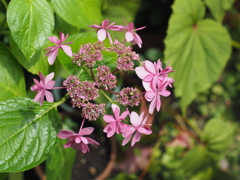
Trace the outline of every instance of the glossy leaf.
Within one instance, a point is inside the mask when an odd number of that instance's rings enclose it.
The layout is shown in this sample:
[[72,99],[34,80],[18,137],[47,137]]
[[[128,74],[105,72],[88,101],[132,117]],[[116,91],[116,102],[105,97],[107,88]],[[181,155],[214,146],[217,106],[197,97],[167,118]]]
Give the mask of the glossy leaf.
[[76,27],[85,28],[87,28],[87,25],[90,25],[96,22],[100,23],[102,19],[101,12],[101,7],[102,1],[100,0],[83,0],[85,1],[79,0],[51,0],[52,5],[56,13],[64,20],[70,24]]
[[186,108],[194,99],[198,93],[207,89],[218,79],[230,56],[231,50],[231,42],[229,34],[222,25],[210,19],[203,19],[205,12],[205,8],[202,2],[198,0],[176,0],[172,7],[173,9],[173,13],[170,19],[165,43],[166,47],[164,52],[165,58],[165,62],[171,62],[170,64],[173,68],[176,71],[170,75],[175,80],[174,84],[175,88],[174,90],[177,97],[181,97],[180,105],[184,112]]
[[205,3],[210,10],[215,19],[220,22],[222,21],[224,17],[225,11],[230,9],[235,0],[205,0]]
[[222,120],[214,119],[212,119],[208,121],[204,128],[203,134],[201,138],[201,140],[205,143],[208,150],[213,152],[214,153],[218,153],[222,154],[230,145],[233,139],[234,130],[234,126],[228,122],[226,122]]
[[1,74],[0,83],[1,92],[0,101],[4,101],[11,98],[16,97],[22,97],[26,96],[25,83],[24,75],[21,67],[8,48],[2,43],[0,43],[0,70]]
[[[46,56],[45,58],[44,55],[46,52],[43,51],[44,48],[41,49],[35,53],[33,57],[29,60],[25,57],[17,44],[12,38],[11,34],[9,37],[9,43],[13,53],[16,58],[21,65],[27,70],[33,74],[38,74],[39,70],[40,71],[44,74],[48,74],[49,72],[49,67],[50,67]],[[46,43],[50,46],[51,46],[50,43]]]
[[13,39],[17,43],[24,55],[29,61],[34,56],[35,52],[41,48],[44,44],[49,36],[50,36],[52,31],[54,27],[54,20],[53,11],[49,4],[46,0],[11,0],[9,4],[7,14],[7,18],[8,24],[12,34]]
[[56,135],[61,127],[61,118],[56,108],[57,104],[55,103],[50,103],[46,102],[41,106],[37,103],[33,103],[33,99],[23,98],[13,98],[15,99],[10,99],[5,102],[0,103],[0,150],[1,154],[0,159],[0,172],[14,172],[23,171],[32,168],[41,163],[46,159],[49,154],[54,148],[56,144],[58,139]]

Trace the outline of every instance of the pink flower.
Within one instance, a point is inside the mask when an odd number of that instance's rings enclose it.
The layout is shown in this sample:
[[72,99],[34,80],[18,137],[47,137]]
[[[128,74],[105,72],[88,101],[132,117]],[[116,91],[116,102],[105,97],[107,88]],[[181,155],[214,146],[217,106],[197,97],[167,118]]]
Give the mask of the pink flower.
[[88,137],[84,137],[85,135],[89,135],[93,132],[94,128],[92,127],[90,127],[82,128],[82,125],[78,133],[74,133],[73,131],[67,130],[60,130],[60,131],[57,135],[59,138],[64,139],[69,139],[69,140],[64,146],[64,148],[68,148],[70,147],[74,149],[79,149],[84,153],[88,152],[90,151],[88,145],[89,144],[95,145],[99,145],[99,143],[94,140],[93,139]]
[[70,44],[74,42],[71,42],[63,43],[68,37],[68,33],[65,38],[65,36],[61,31],[60,34],[60,40],[57,40],[59,39],[55,36],[47,38],[52,42],[58,45],[54,46],[52,46],[45,49],[44,51],[48,50],[48,52],[44,55],[47,56],[48,56],[48,61],[51,66],[53,64],[55,60],[57,55],[58,55],[58,50],[59,48],[63,49],[63,50],[68,56],[72,57],[72,52],[71,47],[70,47],[65,44]]
[[174,81],[173,79],[168,77],[168,73],[171,72],[173,72],[171,66],[167,67],[164,69],[162,68],[162,64],[160,60],[159,58],[156,64],[156,62],[152,63],[153,62],[146,60],[145,62],[144,60],[144,65],[139,67],[135,68],[135,71],[139,78],[140,78],[145,82],[150,82],[154,88],[158,86],[166,81],[169,86],[171,87],[171,83],[175,82]]
[[40,81],[39,81],[36,79],[35,78],[33,79],[36,84],[31,87],[31,90],[34,91],[38,91],[38,92],[34,99],[34,102],[39,101],[41,107],[42,105],[44,100],[44,96],[45,96],[47,101],[49,102],[53,102],[54,100],[54,98],[51,92],[47,90],[56,89],[63,88],[61,87],[54,87],[55,83],[56,82],[51,79],[54,77],[54,72],[51,73],[46,76],[46,79],[43,74],[39,71],[39,73]]
[[123,31],[127,32],[125,33],[125,37],[127,42],[131,42],[132,44],[136,44],[141,48],[142,41],[138,34],[133,31],[135,31],[140,30],[145,28],[146,26],[135,29],[134,28],[134,24],[132,23],[130,23],[126,26],[118,26],[122,28],[122,32]]
[[[141,113],[139,117],[136,112],[132,111],[130,117],[130,121],[132,125],[129,125],[129,130],[124,133],[123,136],[125,138],[122,143],[123,146],[129,142],[132,137],[133,136],[132,143],[131,141],[131,146],[132,146],[137,142],[139,141],[142,135],[143,134],[144,134],[148,135],[152,133],[152,130],[148,127],[144,127],[145,125],[149,125],[151,124],[146,124],[146,122],[148,118],[149,115],[147,115],[143,120],[144,112]],[[132,135],[134,134],[134,136]]]
[[107,123],[109,123],[104,129],[103,131],[106,133],[107,133],[107,137],[109,137],[113,136],[115,132],[118,134],[120,134],[128,130],[128,126],[125,123],[121,122],[128,114],[129,116],[129,112],[128,111],[124,111],[120,116],[120,109],[117,105],[113,104],[111,105],[112,109],[113,113],[114,113],[114,117],[111,115],[104,115],[103,118]]
[[108,37],[111,44],[112,44],[112,40],[110,34],[106,31],[107,29],[117,31],[120,29],[118,26],[114,25],[116,23],[114,22],[110,24],[109,25],[109,20],[107,19],[102,22],[102,26],[94,24],[95,25],[89,25],[89,27],[92,27],[94,29],[100,29],[97,32],[98,39],[101,41],[105,40],[106,37]]
[[169,96],[171,94],[170,91],[166,90],[167,82],[165,82],[157,87],[152,87],[150,83],[143,82],[143,85],[146,91],[145,98],[146,100],[150,102],[151,101],[149,108],[149,112],[151,115],[156,107],[157,112],[158,111],[160,110],[161,104],[160,95],[161,95],[165,97]]

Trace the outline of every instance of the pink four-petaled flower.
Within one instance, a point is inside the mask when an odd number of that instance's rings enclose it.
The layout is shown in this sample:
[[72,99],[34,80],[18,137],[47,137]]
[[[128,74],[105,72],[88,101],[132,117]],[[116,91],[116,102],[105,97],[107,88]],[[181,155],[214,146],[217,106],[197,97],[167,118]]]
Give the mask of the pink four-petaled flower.
[[146,26],[135,29],[134,28],[134,24],[132,23],[128,23],[128,25],[126,26],[120,25],[118,26],[122,28],[121,32],[122,31],[126,32],[125,34],[125,38],[127,42],[131,42],[133,45],[136,44],[141,48],[142,41],[138,34],[134,31],[137,31],[145,28]]
[[70,147],[74,149],[79,149],[84,153],[88,152],[90,151],[88,145],[89,144],[95,145],[99,145],[99,143],[94,140],[93,139],[88,137],[84,137],[85,135],[89,135],[93,132],[94,128],[92,127],[90,127],[82,128],[82,125],[78,133],[74,133],[73,131],[67,130],[60,130],[60,131],[57,135],[59,138],[64,139],[69,139],[67,143],[64,146],[64,148],[68,148]]
[[165,97],[169,96],[171,94],[170,91],[166,90],[167,82],[165,82],[157,86],[158,87],[151,86],[151,84],[146,82],[143,82],[143,85],[146,91],[145,98],[146,100],[150,102],[151,101],[149,108],[149,113],[152,114],[153,114],[154,109],[156,108],[157,111],[159,111],[161,107],[161,103],[160,96],[161,95]]
[[65,36],[61,31],[60,34],[60,40],[57,40],[59,39],[55,36],[47,38],[52,42],[58,45],[54,46],[52,46],[45,49],[44,51],[48,50],[48,52],[44,55],[47,56],[48,56],[48,61],[51,66],[53,64],[55,60],[57,55],[58,55],[58,50],[59,48],[63,49],[63,50],[68,56],[72,57],[72,52],[71,47],[70,47],[65,44],[70,44],[74,42],[71,42],[63,43],[68,37],[68,33],[65,38]]
[[113,113],[114,113],[114,117],[111,115],[104,115],[103,118],[107,123],[109,123],[104,129],[103,131],[106,133],[108,138],[114,135],[115,131],[117,134],[121,134],[128,130],[128,126],[125,123],[121,122],[121,121],[125,119],[128,114],[129,116],[129,112],[128,111],[124,111],[120,116],[120,109],[117,105],[113,104],[111,105],[112,109]]
[[55,83],[56,82],[51,79],[54,77],[54,72],[51,73],[46,76],[46,79],[43,74],[39,71],[39,73],[40,81],[39,81],[36,79],[35,78],[33,79],[36,84],[31,87],[31,90],[34,91],[38,91],[38,92],[34,99],[34,102],[39,101],[41,107],[42,105],[44,100],[44,96],[45,96],[47,101],[49,102],[53,102],[54,100],[54,98],[51,92],[47,90],[55,89],[59,89],[63,87],[54,87]]
[[106,37],[108,37],[111,44],[112,44],[112,40],[110,35],[107,31],[107,29],[110,30],[118,31],[120,29],[119,26],[113,24],[115,24],[115,22],[114,22],[110,24],[109,25],[109,20],[107,19],[103,21],[102,20],[102,24],[101,26],[99,25],[93,24],[95,25],[89,25],[89,27],[92,27],[94,29],[100,29],[97,32],[98,39],[101,41],[105,40]]
[[148,118],[149,115],[147,115],[143,120],[144,112],[141,113],[140,116],[135,112],[133,111],[130,116],[130,121],[132,125],[129,125],[129,130],[124,133],[123,136],[125,138],[122,143],[123,146],[129,142],[133,135],[132,143],[131,141],[131,146],[132,146],[137,142],[139,141],[142,135],[143,134],[148,135],[152,133],[152,130],[148,127],[143,127],[151,124],[146,124],[146,122]]

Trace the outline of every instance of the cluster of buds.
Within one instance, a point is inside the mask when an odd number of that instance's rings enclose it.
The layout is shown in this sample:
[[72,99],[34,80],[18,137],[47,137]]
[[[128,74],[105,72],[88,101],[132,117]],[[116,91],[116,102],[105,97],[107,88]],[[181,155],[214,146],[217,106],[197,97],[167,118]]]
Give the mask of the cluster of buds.
[[[139,55],[134,52],[131,47],[125,45],[126,41],[141,47],[142,41],[135,31],[145,28],[144,26],[135,30],[132,22],[125,26],[113,23],[109,24],[109,20],[104,20],[101,25],[91,25],[89,26],[97,30],[98,42],[81,45],[78,53],[73,53],[70,47],[66,45],[73,42],[63,43],[67,38],[68,33],[65,38],[64,33],[60,33],[60,41],[55,36],[48,39],[57,45],[49,47],[47,52],[49,63],[53,64],[57,55],[59,48],[63,50],[68,56],[72,57],[72,62],[78,66],[83,66],[92,78],[91,81],[81,80],[77,77],[73,75],[69,76],[63,83],[63,85],[67,92],[71,99],[72,107],[80,108],[82,113],[83,119],[78,134],[68,130],[61,130],[57,136],[62,139],[66,139],[70,140],[64,146],[65,148],[70,147],[74,149],[80,149],[84,153],[89,152],[88,144],[97,145],[99,144],[92,139],[84,136],[89,135],[93,132],[94,128],[91,127],[83,128],[83,125],[86,119],[91,121],[98,119],[101,114],[103,118],[108,124],[103,131],[107,133],[107,137],[112,137],[115,133],[122,134],[124,139],[122,145],[127,144],[132,138],[131,146],[138,142],[143,134],[148,135],[153,132],[150,128],[151,124],[147,124],[148,116],[153,113],[155,109],[159,112],[161,105],[160,96],[169,96],[170,92],[165,89],[169,86],[172,87],[173,79],[168,77],[168,73],[172,72],[172,67],[168,66],[163,70],[161,60],[153,63],[147,60],[143,62],[141,66],[134,69],[134,61],[140,61]],[[116,74],[120,71],[135,71],[141,80],[146,91],[141,93],[137,88],[131,87],[126,87],[118,92],[115,91],[117,80]],[[46,95],[46,101],[53,102],[54,99],[49,90],[59,88],[53,87],[55,83],[52,79],[54,74],[47,75],[45,80],[41,73],[40,75],[41,81],[33,80],[36,84],[31,89],[39,92],[33,101],[39,101],[41,106]],[[139,116],[136,112],[129,112],[128,107],[139,106],[143,94],[146,100],[150,102],[149,110],[149,114],[144,117],[143,111]],[[114,115],[105,115],[105,104],[97,104],[93,101],[99,96],[99,90],[112,103],[111,107]],[[102,62],[100,66],[98,61],[104,61],[103,51],[109,51],[117,54],[117,58],[115,63],[116,67],[112,69]],[[112,41],[111,37],[108,30],[119,31],[125,33],[125,40],[123,44],[117,40]],[[112,45],[106,49],[103,42],[107,37]],[[127,109],[121,114],[120,109],[115,103],[117,102],[121,104]],[[116,96],[115,102],[108,97],[107,93],[111,93]],[[129,116],[131,125],[124,120]]]

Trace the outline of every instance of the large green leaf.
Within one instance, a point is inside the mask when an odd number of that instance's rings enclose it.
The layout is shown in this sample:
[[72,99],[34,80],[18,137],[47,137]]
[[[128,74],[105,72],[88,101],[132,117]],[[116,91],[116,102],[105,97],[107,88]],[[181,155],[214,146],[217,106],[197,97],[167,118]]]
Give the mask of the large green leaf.
[[0,70],[1,74],[0,83],[1,92],[0,101],[4,101],[11,98],[15,97],[19,97],[26,96],[25,81],[23,72],[21,67],[8,48],[2,43],[0,43]]
[[50,103],[46,102],[40,107],[38,103],[34,103],[32,99],[24,98],[13,98],[15,99],[10,99],[5,102],[0,103],[0,150],[1,154],[0,159],[0,172],[12,172],[23,171],[34,167],[44,161],[55,146],[58,140],[56,135],[61,127],[61,118],[58,112],[56,107],[58,103]]
[[[44,55],[46,52],[44,53],[43,49],[41,49],[35,53],[33,57],[30,60],[30,61],[25,57],[17,44],[12,38],[11,34],[9,37],[9,43],[13,53],[16,58],[21,65],[27,70],[33,74],[38,74],[39,70],[40,71],[45,75],[49,73],[49,68],[50,66],[48,62],[47,57],[44,57]],[[46,43],[50,46],[51,46],[50,43]]]
[[37,50],[38,50],[43,46],[47,39],[51,34],[54,27],[54,20],[53,11],[49,4],[46,0],[11,0],[9,4],[7,14],[7,18],[8,24],[12,34],[13,39],[18,45],[22,51],[25,57],[30,61]]
[[210,10],[215,19],[220,22],[222,21],[226,10],[230,9],[230,8],[235,0],[205,0],[205,2],[207,6]]
[[66,142],[66,140],[60,140],[58,144],[54,150],[49,156],[47,160],[46,167],[46,175],[48,180],[70,180],[71,178],[72,172],[72,168],[75,160],[76,154],[77,151],[70,148],[63,148],[63,147]]
[[173,9],[173,13],[170,19],[167,34],[165,41],[166,47],[164,53],[166,62],[170,61],[173,69],[177,72],[171,73],[171,77],[175,79],[174,85],[175,89],[174,90],[177,97],[181,97],[181,107],[183,111],[188,106],[198,93],[207,89],[218,79],[228,60],[231,52],[231,40],[229,34],[221,24],[209,19],[203,19],[205,12],[204,4],[198,0],[176,0],[172,7]]
[[[79,76],[77,77],[81,76],[80,80],[90,80],[92,79],[90,75],[83,69],[75,64],[72,63],[72,59],[68,56],[62,51],[59,51],[59,53],[58,57],[62,65],[66,70],[69,74]],[[93,43],[98,41],[96,33],[90,32],[86,32],[84,33],[75,34],[70,36],[69,35],[68,41],[71,41],[75,43],[69,45],[71,46],[73,52],[76,53],[79,51],[81,45],[89,43]],[[103,51],[103,60],[99,62],[97,62],[93,69],[95,74],[96,72],[95,67],[97,67],[100,65],[106,65],[110,68],[114,68],[115,67],[115,63],[117,58],[117,54],[115,53],[105,51],[104,53]],[[103,44],[105,44],[109,47],[109,43],[107,42]]]
[[59,16],[71,25],[82,28],[87,28],[87,25],[90,25],[95,23],[96,22],[100,23],[101,19],[102,19],[101,12],[101,8],[102,0],[51,0],[54,9]]
[[216,119],[212,119],[208,121],[204,128],[203,134],[201,138],[201,139],[205,144],[209,151],[213,153],[222,154],[230,145],[233,139],[234,130],[234,126],[228,122],[223,121],[223,120]]

